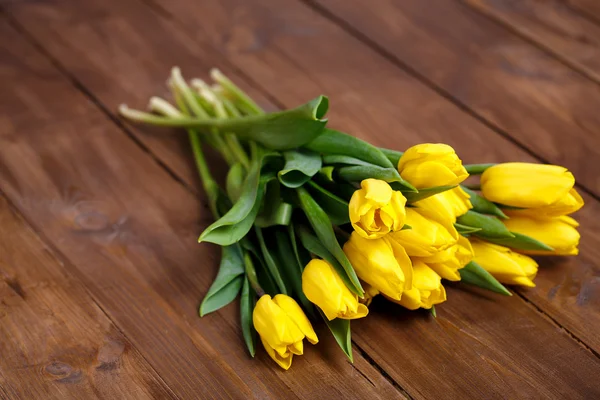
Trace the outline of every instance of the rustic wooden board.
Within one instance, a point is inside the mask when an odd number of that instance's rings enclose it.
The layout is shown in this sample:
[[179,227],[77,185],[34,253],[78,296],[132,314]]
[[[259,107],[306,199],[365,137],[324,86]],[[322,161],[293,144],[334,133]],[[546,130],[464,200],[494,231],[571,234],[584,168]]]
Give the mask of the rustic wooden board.
[[600,23],[600,4],[595,0],[567,0],[565,1],[575,9],[581,11],[589,19],[596,22]]
[[[210,214],[200,202],[77,90],[34,49],[2,21],[0,26],[3,66],[0,70],[0,84],[4,88],[0,96],[0,180],[4,193],[41,234],[65,258],[65,271],[80,279],[111,320],[156,371],[175,394],[182,398],[214,397],[223,398],[341,398],[355,396],[362,398],[403,398],[403,394],[358,353],[352,366],[322,327],[318,331],[323,342],[319,348],[307,346],[306,354],[294,361],[294,375],[284,373],[261,351],[254,361],[248,356],[241,337],[237,310],[231,307],[202,319],[197,317],[198,299],[206,291],[215,273],[218,253],[214,247],[197,245],[195,238]],[[14,370],[2,373],[19,373]]]
[[600,25],[561,0],[542,1],[524,0],[518,2],[507,0],[466,0],[467,4],[539,46],[569,66],[581,72],[595,81],[600,83]]
[[[576,394],[570,390],[595,390],[578,379],[575,370],[594,371],[595,359],[587,352],[570,341],[566,335],[558,335],[554,327],[517,298],[507,299],[492,296],[479,310],[465,309],[465,305],[479,301],[480,294],[453,291],[447,307],[451,318],[442,313],[437,322],[400,312],[403,327],[397,326],[391,315],[382,314],[375,326],[366,320],[356,324],[357,341],[400,382],[407,387],[413,396],[442,395],[450,391],[455,394],[501,393],[507,379],[515,390],[539,390],[548,395]],[[305,32],[318,32],[304,45],[317,53],[304,62],[291,56],[295,51],[307,58],[303,45],[287,40],[275,49],[294,47],[282,53],[270,50],[271,44],[253,52],[240,50],[234,41],[226,53],[234,63],[241,65],[288,106],[318,93],[317,81],[336,99],[340,98],[345,110],[334,104],[335,121],[346,120],[346,126],[364,137],[390,145],[405,146],[420,140],[444,140],[444,135],[466,149],[473,144],[463,140],[465,136],[478,142],[477,151],[487,145],[486,155],[498,160],[516,156],[514,150],[504,141],[409,77],[379,59],[318,17],[316,28],[306,21],[313,15],[292,7],[293,23],[291,28]],[[115,70],[114,65],[136,65],[135,55],[115,51],[116,47],[94,45],[101,61],[103,52],[113,51],[109,67],[99,61],[90,62],[84,58],[82,32],[75,35],[59,22],[63,17],[54,9],[52,16],[57,23],[51,24],[43,18],[49,14],[39,7],[35,10],[16,10],[15,15],[29,26],[36,20],[36,37],[54,37],[61,40],[50,41],[46,46],[79,79],[107,105],[107,100],[118,101],[122,86],[100,85],[109,82],[109,73],[117,73],[116,81],[126,82],[125,68]],[[144,37],[158,26],[177,38],[168,48],[178,60],[192,58],[200,49],[206,51],[202,41],[218,30],[218,26],[208,26],[212,31],[203,35],[194,32],[197,46],[190,50],[180,45],[187,37],[171,25],[159,18],[148,22],[149,14],[136,8],[140,24],[129,13],[133,6],[109,4],[105,5],[128,22],[118,24],[135,38]],[[529,371],[544,375],[544,363],[556,364],[555,355],[566,351],[584,355],[562,373],[562,379],[539,388]],[[394,114],[383,101],[373,101],[390,81],[397,90],[410,93],[414,105],[398,104]],[[408,131],[406,124],[414,125],[417,132],[409,132],[402,138],[386,135],[370,136],[373,122],[378,127],[398,126]],[[94,24],[94,33],[103,38],[103,43],[115,43],[122,38],[107,29],[117,23],[103,14],[106,25]],[[344,54],[346,61],[339,56],[350,49],[354,55],[349,62],[369,59],[374,66],[361,65],[361,70],[340,70],[341,76],[335,80],[333,71],[348,62],[349,54]],[[357,118],[348,120],[349,115],[356,115],[361,101],[370,104],[367,122]],[[402,328],[402,337],[392,341],[372,340],[377,331],[387,332],[386,337]],[[239,12],[255,26],[278,26],[271,21],[262,24],[253,13]],[[428,360],[429,353],[419,353],[414,347],[416,342],[422,348],[435,343],[431,351],[438,354],[434,361]],[[254,30],[239,23],[234,27],[241,32],[237,40],[247,39]],[[139,45],[143,43],[144,55],[159,51],[158,45],[133,40]],[[321,58],[329,66],[316,65],[314,73],[307,70],[306,64]],[[535,351],[537,360],[532,368],[533,359],[523,356],[524,346]],[[163,61],[163,75],[145,77],[150,81],[160,80],[171,62],[167,59]],[[510,341],[518,341],[517,346],[508,346],[509,356],[497,353]],[[473,334],[487,345],[469,347]],[[536,330],[540,330],[550,347],[541,347]],[[454,329],[458,321],[470,321],[471,326]],[[498,315],[504,315],[513,322],[507,325],[506,320],[496,322]],[[222,15],[220,8],[209,9],[215,17]],[[314,46],[323,37],[328,38],[325,46]],[[430,108],[411,118],[426,103]],[[151,82],[139,81],[137,87],[146,88]],[[448,352],[461,342],[460,353]],[[281,19],[279,26],[289,26],[289,20]],[[441,114],[430,121],[432,109]],[[70,8],[70,19],[74,20],[76,9]],[[450,365],[461,365],[461,370],[445,367]],[[337,48],[341,49],[327,57],[327,52]],[[145,64],[158,65],[156,61],[145,60]],[[387,307],[379,306],[378,310],[386,314]],[[399,117],[395,115],[405,108],[409,109]],[[443,335],[432,327],[443,327]],[[144,69],[149,75],[154,73],[153,68]],[[374,80],[375,70],[383,76]],[[526,155],[517,152],[519,158],[527,159]],[[394,314],[399,313],[399,308],[392,308]],[[495,383],[489,386],[486,377]],[[262,56],[270,61],[261,63]],[[473,371],[485,371],[479,376]],[[273,82],[272,76],[282,77]]]
[[598,131],[600,127],[600,89],[588,79],[521,38],[467,6],[456,1],[434,0],[426,2],[378,0],[368,3],[359,1],[317,0],[350,27],[377,44],[390,60],[406,65],[458,104],[467,108],[488,123],[548,162],[564,165],[575,172],[580,183],[598,196],[600,192],[600,179],[594,168],[588,168],[589,161],[600,158],[600,151]]
[[108,318],[84,289],[80,281],[69,274],[62,264],[19,216],[9,206],[5,198],[0,195],[0,337],[0,386],[7,398],[38,399],[84,399],[97,398],[116,399],[175,398],[156,373]]

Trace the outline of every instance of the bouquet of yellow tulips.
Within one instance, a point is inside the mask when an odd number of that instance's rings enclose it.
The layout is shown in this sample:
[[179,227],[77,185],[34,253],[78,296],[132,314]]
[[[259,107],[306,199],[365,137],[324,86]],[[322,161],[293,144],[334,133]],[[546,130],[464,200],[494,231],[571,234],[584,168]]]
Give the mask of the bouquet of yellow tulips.
[[[303,338],[314,345],[319,341],[310,321],[322,317],[345,354],[352,360],[350,320],[367,317],[372,299],[378,295],[411,310],[429,309],[435,317],[435,306],[447,300],[443,281],[460,281],[510,296],[503,284],[533,287],[538,265],[529,255],[577,255],[579,238],[576,221],[568,216],[583,206],[572,174],[561,166],[518,163],[464,165],[452,147],[444,144],[419,144],[402,152],[377,147],[345,133],[327,128],[328,98],[321,96],[297,108],[267,114],[248,96],[218,70],[211,71],[212,85],[197,79],[187,82],[175,67],[168,82],[175,104],[154,96],[149,103],[150,113],[134,110],[122,105],[119,112],[129,120],[187,130],[194,157],[215,222],[203,231],[198,241],[221,245],[222,256],[218,274],[200,306],[200,316],[216,311],[239,297],[242,334],[251,356],[255,354],[257,334],[270,357],[285,370],[291,366],[293,356],[303,354]],[[214,180],[203,153],[205,143],[221,154],[230,168],[223,186]],[[480,176],[479,183],[463,185],[468,176]]]

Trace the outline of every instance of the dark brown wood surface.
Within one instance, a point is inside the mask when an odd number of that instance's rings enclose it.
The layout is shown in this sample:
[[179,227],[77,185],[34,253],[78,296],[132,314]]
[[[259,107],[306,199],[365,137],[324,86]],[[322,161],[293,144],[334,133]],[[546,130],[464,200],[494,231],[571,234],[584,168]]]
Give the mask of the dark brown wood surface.
[[[598,125],[599,86],[594,74],[596,49],[549,35],[542,22],[526,31],[529,7],[501,7],[498,2],[404,2],[314,1],[280,0],[163,0],[57,0],[50,2],[0,2],[5,15],[0,24],[0,236],[0,331],[11,338],[0,343],[0,398],[118,398],[217,397],[256,398],[598,398],[600,394],[600,264]],[[336,126],[379,145],[401,149],[419,142],[445,142],[453,145],[466,162],[522,160],[559,162],[570,167],[579,179],[587,205],[581,213],[582,253],[578,258],[543,259],[535,290],[519,290],[509,298],[456,286],[448,289],[449,301],[439,308],[437,319],[376,301],[370,318],[353,323],[355,364],[348,363],[320,325],[321,344],[295,360],[292,370],[282,373],[261,350],[254,361],[244,352],[235,305],[200,320],[196,307],[215,274],[219,249],[194,242],[199,231],[211,220],[183,135],[121,123],[114,110],[121,101],[142,109],[149,95],[166,95],[164,81],[172,65],[179,65],[187,75],[204,77],[209,68],[217,65],[269,109],[294,106],[323,92],[332,100],[330,119]],[[593,36],[600,26],[586,13],[584,31]],[[570,26],[573,14],[557,14],[552,21]]]

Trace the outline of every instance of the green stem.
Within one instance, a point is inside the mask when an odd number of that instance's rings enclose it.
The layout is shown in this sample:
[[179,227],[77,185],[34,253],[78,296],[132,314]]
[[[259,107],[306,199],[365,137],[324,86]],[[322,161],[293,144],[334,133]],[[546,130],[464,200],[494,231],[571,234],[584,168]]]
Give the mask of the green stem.
[[203,187],[209,198],[209,205],[214,218],[217,219],[219,218],[217,207],[217,201],[219,188],[218,185],[214,179],[207,164],[202,150],[201,141],[198,133],[192,130],[188,130],[188,134],[194,157],[195,162],[200,176]]
[[[184,79],[179,68],[177,67],[173,67],[171,75],[171,83],[174,90],[177,93],[182,97],[184,102],[191,110],[195,116],[201,119],[210,119],[210,115],[208,113],[198,102],[193,92],[187,84]],[[212,133],[214,134],[212,138],[217,149],[220,150],[229,165],[234,164],[234,156],[230,153],[229,149],[222,136],[217,133],[215,128],[211,129]],[[181,107],[184,104],[180,104]]]
[[[201,97],[213,106],[217,118],[222,119],[227,119],[229,116],[222,101],[206,83],[199,79],[192,80],[192,85],[197,89]],[[236,135],[229,133],[225,133],[225,143],[229,145],[229,148],[238,161],[242,163],[246,170],[249,169],[250,161],[246,153],[240,143]]]
[[255,269],[250,255],[248,252],[244,252],[244,263],[245,267],[246,275],[250,284],[259,298],[263,296],[265,292],[262,288],[258,282],[257,274]]
[[212,79],[219,84],[236,99],[239,103],[238,108],[241,108],[248,113],[254,115],[260,115],[265,113],[259,105],[252,100],[253,99],[249,96],[229,79],[217,69],[212,69],[210,73]]

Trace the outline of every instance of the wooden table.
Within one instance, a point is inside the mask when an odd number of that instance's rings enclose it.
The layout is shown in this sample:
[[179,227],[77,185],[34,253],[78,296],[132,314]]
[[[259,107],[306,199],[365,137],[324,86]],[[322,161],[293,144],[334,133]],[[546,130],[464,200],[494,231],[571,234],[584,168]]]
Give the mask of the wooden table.
[[[372,398],[456,399],[471,398],[600,399],[600,3],[596,0],[465,0],[373,0],[60,0],[46,1],[0,0],[0,379],[0,398],[46,399],[133,398],[303,398],[310,399]],[[573,171],[587,206],[580,213],[582,241],[578,258],[543,259],[535,290],[516,289],[511,298],[459,286],[450,286],[447,302],[438,308],[438,318],[378,302],[369,318],[352,323],[355,363],[350,365],[321,324],[316,327],[323,342],[295,359],[292,369],[284,373],[261,350],[253,361],[244,349],[235,305],[200,319],[196,311],[216,272],[218,248],[195,242],[198,234],[211,220],[183,134],[125,124],[114,112],[121,101],[142,109],[151,94],[167,95],[164,82],[172,65],[179,65],[187,75],[205,76],[210,67],[218,66],[269,109],[295,106],[321,93],[330,96],[332,125],[378,144],[401,149],[419,142],[447,142],[468,162],[530,161],[563,164]]]

